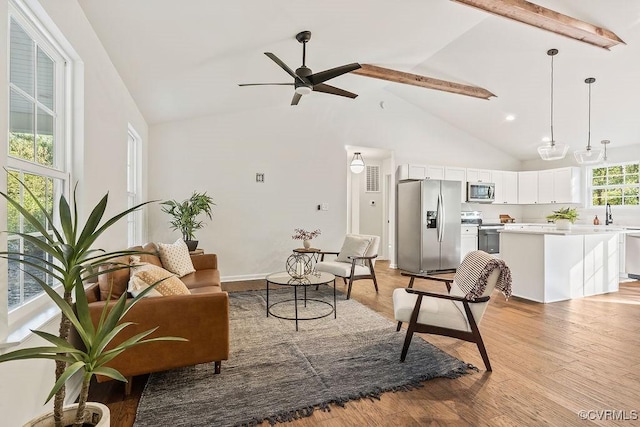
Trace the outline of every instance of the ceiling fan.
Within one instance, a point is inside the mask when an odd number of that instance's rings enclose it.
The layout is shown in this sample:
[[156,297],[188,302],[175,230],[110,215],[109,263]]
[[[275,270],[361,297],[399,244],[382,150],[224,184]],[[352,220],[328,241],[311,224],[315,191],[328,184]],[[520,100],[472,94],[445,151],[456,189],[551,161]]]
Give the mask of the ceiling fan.
[[351,98],[355,98],[359,95],[347,91],[324,83],[329,80],[339,76],[361,68],[360,64],[353,63],[322,71],[312,74],[312,70],[306,66],[306,44],[311,38],[311,31],[302,31],[296,35],[296,39],[303,44],[302,65],[294,71],[275,55],[269,51],[264,54],[271,59],[289,74],[295,80],[290,83],[259,83],[239,84],[239,86],[280,85],[289,85],[295,87],[295,92],[290,105],[297,105],[301,97],[314,91]]

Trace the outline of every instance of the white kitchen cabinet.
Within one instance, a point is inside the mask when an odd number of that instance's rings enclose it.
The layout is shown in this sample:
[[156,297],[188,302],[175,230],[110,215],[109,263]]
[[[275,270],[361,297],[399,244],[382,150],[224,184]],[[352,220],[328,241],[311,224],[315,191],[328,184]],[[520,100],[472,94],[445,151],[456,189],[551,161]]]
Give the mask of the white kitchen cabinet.
[[566,167],[562,168],[545,170],[538,172],[538,203],[581,203],[580,190],[580,169],[576,167]]
[[444,166],[427,165],[409,164],[404,164],[397,167],[397,180],[411,180],[434,179],[445,179],[445,170]]
[[444,176],[445,176],[444,180],[458,181],[460,182],[461,192],[461,201],[462,203],[466,202],[466,168],[450,167],[445,167]]
[[518,172],[508,171],[500,171],[494,170],[492,173],[492,179],[495,184],[495,204],[518,204]]
[[524,172],[518,172],[518,204],[538,204],[538,171],[526,171]]
[[426,170],[425,179],[430,179],[441,180],[445,179],[445,167],[441,166],[427,165]]
[[460,263],[467,254],[478,249],[478,226],[474,225],[466,225],[462,224],[461,232]]
[[484,182],[489,183],[493,182],[492,177],[492,170],[477,169],[473,169],[467,168],[466,171],[466,180],[469,182]]

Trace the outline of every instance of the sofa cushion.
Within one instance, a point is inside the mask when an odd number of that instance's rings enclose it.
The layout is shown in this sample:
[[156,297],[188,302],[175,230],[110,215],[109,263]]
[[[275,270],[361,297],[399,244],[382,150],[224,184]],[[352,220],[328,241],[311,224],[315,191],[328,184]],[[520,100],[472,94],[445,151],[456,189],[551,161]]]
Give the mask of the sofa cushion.
[[195,271],[186,243],[182,239],[178,239],[175,243],[171,244],[162,243],[158,243],[158,251],[163,268],[164,268],[182,277]]
[[129,278],[129,255],[115,258],[110,263],[99,266],[99,271],[102,272],[114,269],[116,270],[108,273],[100,274],[98,280],[100,291],[100,300],[107,300],[111,291],[110,295],[113,300],[118,298],[127,291],[127,285]]
[[204,270],[198,270],[185,276],[181,277],[182,282],[191,290],[197,288],[208,286],[221,286],[219,270],[209,269]]
[[222,288],[219,286],[202,286],[204,287],[192,288],[191,287],[190,291],[192,295],[202,294],[215,293],[222,292]]
[[141,263],[142,262],[150,263],[159,267],[163,267],[163,266],[158,254],[158,246],[154,243],[146,243],[144,246],[140,247],[139,251],[150,252],[147,254],[140,254]]
[[131,270],[132,274],[129,282],[128,291],[135,297],[144,290],[155,283],[160,282],[151,290],[144,296],[190,295],[189,291],[182,281],[175,276],[175,274],[160,267],[147,263],[141,263],[139,256],[132,256],[132,266]]
[[342,262],[347,262],[351,263],[348,257],[351,256],[364,256],[371,243],[371,238],[358,236],[354,235],[346,235],[343,245],[335,261]]

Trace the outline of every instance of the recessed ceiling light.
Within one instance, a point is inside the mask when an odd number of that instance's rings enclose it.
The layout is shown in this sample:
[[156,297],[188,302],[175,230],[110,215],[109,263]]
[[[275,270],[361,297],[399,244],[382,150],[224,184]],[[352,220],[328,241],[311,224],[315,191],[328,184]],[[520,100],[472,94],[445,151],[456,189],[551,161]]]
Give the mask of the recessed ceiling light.
[[504,118],[508,121],[514,121],[516,117],[514,117],[516,116],[511,114],[509,115],[508,115]]

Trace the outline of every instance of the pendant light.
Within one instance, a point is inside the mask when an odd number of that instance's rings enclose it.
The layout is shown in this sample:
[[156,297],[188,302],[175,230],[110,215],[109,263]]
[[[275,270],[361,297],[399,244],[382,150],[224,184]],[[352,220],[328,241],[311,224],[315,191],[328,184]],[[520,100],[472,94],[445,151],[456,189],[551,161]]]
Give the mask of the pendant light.
[[365,164],[360,152],[355,152],[352,160],[350,164],[350,169],[352,173],[358,174],[364,171],[365,167]]
[[608,159],[607,158],[607,145],[610,144],[610,140],[602,140],[601,143],[604,147],[603,163],[606,164]]
[[538,147],[538,153],[543,160],[558,160],[564,158],[568,150],[568,145],[561,143],[556,143],[554,139],[553,128],[553,76],[554,78],[553,69],[553,57],[558,53],[558,49],[551,49],[546,52],[551,58],[551,139],[549,143]]
[[591,85],[595,82],[595,78],[591,77],[584,80],[589,86],[588,109],[588,143],[586,149],[574,151],[574,155],[577,162],[582,165],[594,164],[599,163],[602,159],[603,155],[603,151],[599,149],[591,149],[590,136],[591,112]]

